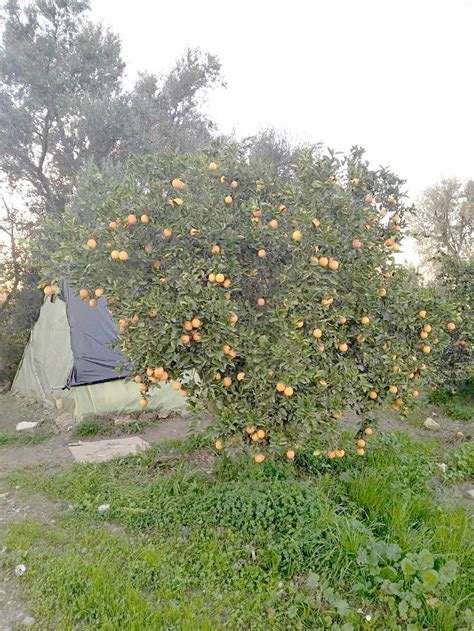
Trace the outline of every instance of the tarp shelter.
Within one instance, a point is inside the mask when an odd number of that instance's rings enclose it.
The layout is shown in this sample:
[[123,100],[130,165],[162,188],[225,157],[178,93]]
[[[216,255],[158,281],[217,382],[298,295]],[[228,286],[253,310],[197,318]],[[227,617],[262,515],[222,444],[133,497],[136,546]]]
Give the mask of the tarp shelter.
[[[43,402],[47,406],[70,410],[78,422],[89,416],[116,414],[139,411],[140,392],[137,383],[125,379],[129,374],[129,367],[118,345],[118,330],[109,313],[104,298],[98,298],[96,307],[92,308],[78,296],[74,295],[70,287],[64,282],[60,295],[46,298],[41,308],[39,317],[33,329],[12,386],[12,392]],[[181,410],[186,406],[184,398],[167,384],[150,390],[148,409]]]

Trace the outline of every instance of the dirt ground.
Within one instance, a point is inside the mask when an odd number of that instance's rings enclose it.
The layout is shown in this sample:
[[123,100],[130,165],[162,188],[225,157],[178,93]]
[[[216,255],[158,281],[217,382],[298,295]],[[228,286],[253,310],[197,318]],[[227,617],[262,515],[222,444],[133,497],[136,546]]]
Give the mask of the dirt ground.
[[[4,537],[7,524],[18,520],[31,519],[47,524],[54,524],[58,515],[68,510],[67,506],[52,502],[39,495],[24,494],[20,488],[7,487],[5,475],[17,467],[43,465],[52,471],[72,465],[74,460],[67,445],[73,442],[103,439],[107,436],[78,437],[74,432],[75,426],[74,421],[64,416],[60,410],[46,410],[40,405],[23,400],[10,394],[0,394],[0,434],[11,438],[11,444],[0,445],[0,560],[5,551]],[[426,406],[418,417],[406,419],[389,413],[381,413],[377,421],[377,432],[402,431],[423,440],[437,437],[442,450],[448,451],[456,446],[472,440],[474,433],[474,419],[468,422],[455,421],[441,414],[438,408]],[[130,425],[135,425],[133,433],[152,443],[186,438],[190,421],[183,415],[173,414],[161,419],[156,414],[142,417],[136,434],[136,419],[129,417],[115,419],[111,425],[113,436],[130,435]],[[0,575],[0,631],[18,631],[34,624],[34,615],[24,609],[13,570]],[[474,488],[473,480],[445,487],[435,478],[433,484],[440,496],[459,502],[470,508],[474,507],[474,502],[469,492]],[[32,438],[39,432],[37,444],[29,444],[14,430],[19,421],[39,421],[38,429],[29,431]],[[207,450],[197,450],[194,456],[198,467],[211,468],[213,455]],[[436,431],[428,431],[423,426],[423,421],[429,416],[437,421],[441,427]],[[356,415],[348,414],[340,422],[346,426],[357,428],[359,423]],[[173,455],[169,454],[170,466],[174,464]]]

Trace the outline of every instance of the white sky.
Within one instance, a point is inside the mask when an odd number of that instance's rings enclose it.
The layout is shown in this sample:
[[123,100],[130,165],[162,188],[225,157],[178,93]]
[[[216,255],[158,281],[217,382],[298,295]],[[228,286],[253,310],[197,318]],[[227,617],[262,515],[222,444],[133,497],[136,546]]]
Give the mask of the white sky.
[[321,141],[338,150],[346,150],[355,143],[367,148],[371,164],[388,166],[407,180],[410,196],[414,201],[425,187],[444,177],[455,176],[464,179],[474,176],[474,79],[474,0],[295,0],[288,2],[273,0],[240,0],[232,3],[213,0],[183,0],[179,2],[151,0],[91,0],[93,19],[102,21],[120,35],[131,80],[139,69],[159,73],[170,67],[186,46],[197,46],[220,57],[228,87],[211,95],[207,108],[222,132],[235,131],[238,136],[251,134],[269,125],[288,131],[292,139],[314,142]]

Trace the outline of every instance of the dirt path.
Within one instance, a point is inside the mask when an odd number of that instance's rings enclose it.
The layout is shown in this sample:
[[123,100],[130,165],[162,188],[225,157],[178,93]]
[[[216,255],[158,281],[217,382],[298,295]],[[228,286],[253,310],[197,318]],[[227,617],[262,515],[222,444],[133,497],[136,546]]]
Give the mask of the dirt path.
[[[60,468],[72,464],[74,460],[68,447],[70,443],[93,441],[105,439],[110,435],[97,435],[89,437],[79,437],[74,434],[75,424],[71,416],[69,422],[62,428],[56,425],[56,418],[68,416],[59,411],[45,410],[42,406],[24,401],[9,394],[0,394],[0,434],[12,440],[12,444],[0,445],[0,473],[18,467],[25,467],[35,465],[49,465]],[[150,444],[172,440],[182,440],[188,436],[189,419],[181,414],[170,414],[165,418],[156,418],[157,414],[143,415],[144,422],[139,432],[130,432],[130,427],[136,425],[136,419],[129,417],[116,418],[116,427],[113,426],[113,437],[118,438],[123,436],[138,435]],[[15,431],[16,424],[22,421],[39,421],[38,428],[22,435]],[[46,438],[43,442],[35,442],[38,430],[44,432],[39,438]],[[26,445],[23,440],[26,436],[33,441]]]

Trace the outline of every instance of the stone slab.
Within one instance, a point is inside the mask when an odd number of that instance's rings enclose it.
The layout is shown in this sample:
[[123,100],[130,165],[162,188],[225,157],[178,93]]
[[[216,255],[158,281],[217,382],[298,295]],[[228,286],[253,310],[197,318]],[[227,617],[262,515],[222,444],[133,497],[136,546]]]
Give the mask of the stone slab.
[[149,447],[149,443],[138,437],[125,437],[127,438],[108,439],[104,440],[70,444],[69,449],[73,457],[77,462],[84,463],[97,463],[109,461],[114,458],[123,457],[132,454],[138,454],[143,452]]

